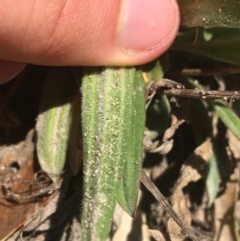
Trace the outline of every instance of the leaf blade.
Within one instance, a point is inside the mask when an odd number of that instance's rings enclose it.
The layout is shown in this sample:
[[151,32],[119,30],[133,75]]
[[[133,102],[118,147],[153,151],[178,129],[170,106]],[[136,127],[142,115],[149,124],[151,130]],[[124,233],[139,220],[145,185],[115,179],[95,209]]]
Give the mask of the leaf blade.
[[238,116],[220,100],[216,100],[212,102],[212,107],[221,120],[232,133],[239,139],[240,139],[240,120]]
[[[131,179],[128,174],[128,166],[125,165],[134,161],[138,168],[134,171],[138,177],[141,164],[141,153],[144,124],[144,118],[140,118],[141,125],[136,128],[135,121],[138,116],[138,112],[135,105],[134,98],[139,99],[139,95],[143,104],[143,109],[139,110],[145,115],[144,100],[144,83],[135,80],[135,68],[91,68],[84,68],[84,76],[82,86],[82,122],[84,150],[84,199],[82,217],[82,239],[87,241],[94,240],[105,240],[109,231],[114,208],[117,200],[119,199],[119,189],[126,193],[121,193],[123,197],[124,202],[131,206],[136,203],[137,193],[138,179]],[[138,133],[137,150],[134,145],[131,141],[134,135],[134,130]],[[126,178],[130,182],[125,186],[123,183]],[[129,183],[134,186],[130,191]],[[136,90],[136,83],[141,87]],[[131,157],[137,153],[138,157]],[[143,129],[141,134],[138,128]],[[122,186],[126,188],[123,191]],[[125,206],[127,210],[129,206]]]

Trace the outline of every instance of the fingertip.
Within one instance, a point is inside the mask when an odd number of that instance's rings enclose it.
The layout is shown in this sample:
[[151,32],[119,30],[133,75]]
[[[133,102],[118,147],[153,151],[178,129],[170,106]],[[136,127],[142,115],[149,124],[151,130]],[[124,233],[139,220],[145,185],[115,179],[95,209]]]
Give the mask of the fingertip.
[[24,63],[16,62],[12,61],[0,60],[0,84],[6,83],[7,82],[15,77],[25,68],[26,64]]
[[[69,1],[61,0],[43,0],[37,3],[33,9],[30,5],[28,0],[23,1],[19,0],[13,3],[8,1],[3,2],[4,10],[0,11],[0,29],[4,29],[0,34],[0,58],[14,61],[44,65],[73,66],[109,65],[122,66],[143,64],[156,58],[167,50],[176,36],[179,24],[179,12],[176,0],[74,0]],[[6,77],[2,77],[2,81],[11,77],[10,73],[15,72],[4,70]],[[17,69],[21,68],[18,63],[8,66]],[[14,14],[7,14],[14,7],[15,11]],[[21,17],[21,21],[16,20]]]
[[[141,64],[152,60],[165,52],[171,45],[178,31],[180,19],[178,6],[176,0],[125,0],[122,6],[118,26],[118,39],[117,44],[119,48],[123,53],[118,55],[123,59],[131,64]],[[127,55],[125,58],[122,56]]]

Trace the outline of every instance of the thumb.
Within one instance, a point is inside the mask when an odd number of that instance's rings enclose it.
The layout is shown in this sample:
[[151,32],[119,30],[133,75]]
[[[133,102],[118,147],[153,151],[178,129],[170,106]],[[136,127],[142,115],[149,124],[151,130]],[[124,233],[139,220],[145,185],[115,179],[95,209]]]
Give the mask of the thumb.
[[[135,65],[144,63],[152,60],[163,53],[171,44],[177,32],[179,23],[179,14],[177,4],[174,0],[67,0],[16,0],[14,1],[2,0],[0,11],[0,59],[9,61],[8,62],[0,61],[0,72],[3,72],[3,68],[13,75],[13,68],[15,72],[22,70],[24,63],[31,63],[44,65]],[[11,67],[11,63],[15,67],[7,68],[6,66]]]

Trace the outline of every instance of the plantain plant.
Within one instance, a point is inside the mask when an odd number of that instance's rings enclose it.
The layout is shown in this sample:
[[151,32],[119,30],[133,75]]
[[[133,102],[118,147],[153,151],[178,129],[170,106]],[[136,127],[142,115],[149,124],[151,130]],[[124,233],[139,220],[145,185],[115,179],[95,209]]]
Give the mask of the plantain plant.
[[133,215],[137,198],[141,162],[142,142],[145,123],[144,83],[139,72],[134,68],[84,68],[84,74],[82,86],[82,124],[84,141],[83,145],[84,149],[84,185],[82,220],[82,240],[105,240],[109,232],[114,209],[117,201],[121,204],[124,209],[131,215]]
[[[84,180],[83,199],[81,219],[82,241],[105,241],[108,235],[115,205],[117,201],[129,215],[134,216],[140,177],[143,135],[145,124],[145,84],[140,69],[133,67],[82,67],[72,69],[78,80],[82,76],[81,91],[82,98],[81,111],[81,118],[83,142],[83,163]],[[187,30],[181,31],[171,49],[173,51],[179,51],[203,55],[208,58],[222,61],[232,64],[239,64],[239,41],[240,37],[239,30],[232,18],[220,18],[216,12],[219,7],[219,2],[197,1],[191,4],[183,0],[179,0],[182,17],[182,25],[189,27],[226,27],[215,29],[199,29],[197,45],[193,43],[196,30]],[[66,157],[68,136],[70,123],[69,116],[71,112],[71,103],[74,90],[65,91],[67,85],[63,80],[63,84],[58,93],[64,92],[68,95],[55,95],[60,98],[65,98],[58,107],[49,110],[44,106],[46,101],[43,96],[41,114],[38,118],[37,128],[38,132],[38,141],[37,145],[39,161],[42,169],[57,176],[56,180],[59,179]],[[226,126],[239,138],[239,131],[235,126],[239,126],[239,120],[227,106],[214,101],[211,106],[223,121]],[[170,112],[169,102],[164,95],[160,112],[164,113],[161,128],[157,127],[159,136],[164,130],[169,120]],[[232,8],[233,3],[224,2],[226,10],[234,13],[239,22],[239,12]],[[162,66],[158,65],[148,70],[150,78],[158,78],[163,76],[162,74],[154,75],[155,71]],[[206,114],[206,107],[199,102],[194,104],[200,106],[204,113],[201,117],[208,121],[206,125],[211,125]],[[175,75],[178,81],[195,88],[192,80],[183,80]],[[212,14],[207,14],[210,9]],[[217,194],[215,189],[213,196]],[[231,47],[229,52],[229,44]]]

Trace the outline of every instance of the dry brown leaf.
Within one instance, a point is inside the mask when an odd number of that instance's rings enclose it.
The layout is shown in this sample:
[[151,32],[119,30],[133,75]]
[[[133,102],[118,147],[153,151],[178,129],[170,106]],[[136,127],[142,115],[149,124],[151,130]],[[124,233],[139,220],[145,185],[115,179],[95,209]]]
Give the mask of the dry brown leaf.
[[167,240],[159,230],[151,229],[148,230],[151,236],[157,241],[170,241],[168,240]]
[[150,239],[148,231],[148,227],[145,214],[142,211],[139,206],[140,200],[142,196],[141,190],[138,197],[138,199],[137,210],[135,219],[133,218],[122,209],[119,204],[116,205],[113,218],[113,229],[115,229],[116,230],[111,240],[112,241],[117,241],[121,240],[130,241],[134,240],[135,241],[150,241]]
[[214,203],[215,205],[215,219],[214,217],[215,223],[215,228],[216,232],[215,239],[213,240],[220,241],[238,241],[239,239],[240,238],[235,229],[234,211],[235,203],[238,197],[239,189],[238,185],[239,175],[239,166],[236,166],[236,167],[227,184],[224,193],[216,199]]
[[172,149],[173,145],[173,141],[174,143],[173,139],[171,139],[169,140],[164,142],[158,147],[149,151],[152,153],[158,153],[162,155],[165,155]]
[[112,241],[125,240],[127,240],[127,238],[130,232],[131,231],[133,218],[126,213],[120,206],[118,203],[115,208],[113,220],[116,230],[112,239]]
[[[211,157],[212,153],[212,142],[208,139],[198,147],[195,150],[186,160],[181,169],[179,178],[175,186],[172,198],[172,208],[183,220],[189,228],[192,220],[190,212],[187,205],[187,201],[183,193],[182,189],[189,183],[198,181],[202,176],[201,174],[205,165]],[[182,230],[179,226],[174,220],[170,218],[167,223],[168,231],[172,241],[177,241],[182,240],[186,237]]]
[[185,120],[184,119],[178,120],[176,116],[172,114],[171,117],[171,125],[165,132],[163,138],[163,142],[165,142],[171,139],[174,135],[179,126],[185,122]]
[[237,200],[235,204],[235,213],[234,214],[235,220],[239,226],[240,224],[240,200]]
[[[145,186],[159,202],[163,207],[168,214],[173,218],[175,222],[179,225],[186,235],[184,236],[187,236],[191,238],[192,240],[196,241],[200,241],[200,240],[191,229],[186,225],[181,217],[177,214],[175,210],[173,210],[171,206],[164,196],[161,193],[151,180],[149,178],[143,170],[141,172],[141,181]],[[172,236],[176,239],[174,240],[179,240],[179,234],[176,238],[174,234]]]
[[227,132],[229,147],[232,152],[235,159],[240,160],[240,150],[239,145],[240,147],[240,142],[238,138],[232,134],[232,133],[228,128]]
[[[36,180],[35,177],[34,162],[33,155],[34,145],[32,141],[33,133],[31,130],[28,135],[25,141],[13,146],[8,147],[1,147],[0,152],[0,185],[1,189],[0,204],[0,220],[5,220],[0,222],[0,240],[6,240],[10,236],[18,229],[22,227],[26,223],[34,216],[38,209],[35,202],[31,198],[30,187],[33,194],[39,186],[34,184]],[[41,207],[45,206],[51,196],[40,200],[38,206]],[[11,167],[12,165],[16,165],[16,169]],[[15,170],[15,172],[10,172],[11,170]]]

